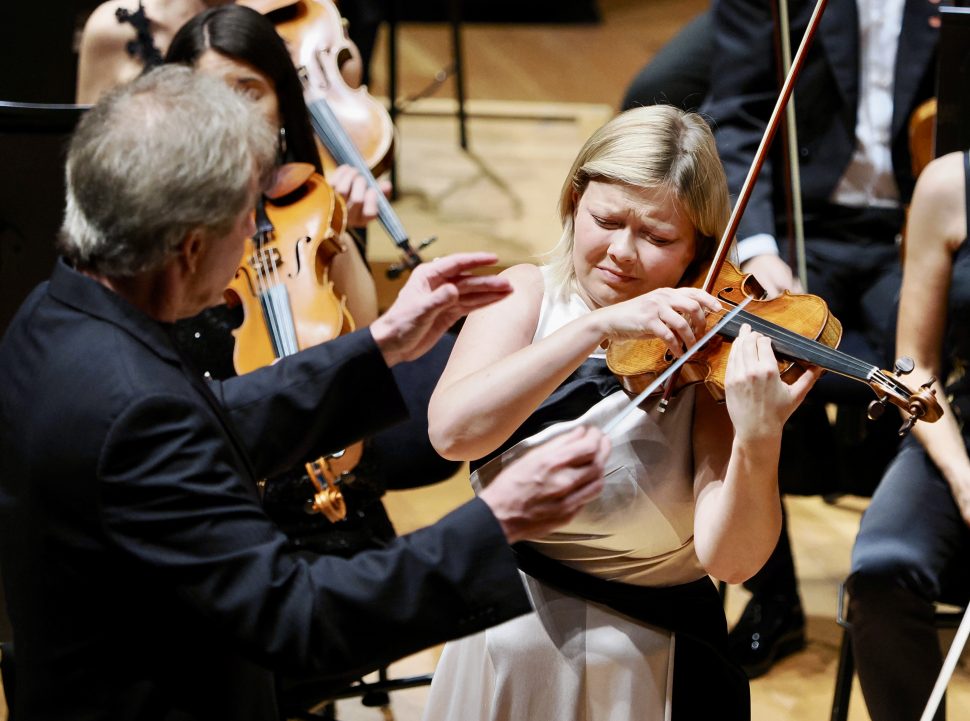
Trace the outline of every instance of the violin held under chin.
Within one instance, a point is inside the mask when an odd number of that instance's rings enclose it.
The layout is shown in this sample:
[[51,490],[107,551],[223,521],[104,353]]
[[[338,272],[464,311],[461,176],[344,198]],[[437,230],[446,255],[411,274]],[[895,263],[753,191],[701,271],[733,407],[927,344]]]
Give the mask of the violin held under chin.
[[[774,352],[779,358],[779,371],[786,382],[791,383],[806,370],[806,365],[814,365],[869,385],[877,397],[869,406],[869,418],[877,418],[889,403],[899,406],[906,418],[899,434],[904,434],[919,420],[934,422],[943,414],[932,387],[935,379],[929,379],[913,392],[899,379],[914,368],[911,358],[898,359],[893,372],[884,370],[835,349],[841,337],[841,323],[830,313],[824,299],[813,295],[794,295],[787,292],[772,300],[760,300],[764,293],[753,277],[724,262],[711,292],[727,310],[747,301],[747,307],[721,329],[716,337],[684,364],[669,392],[674,394],[687,385],[703,383],[717,400],[724,400],[724,382],[730,345],[743,324],[770,338]],[[664,341],[657,339],[612,341],[607,351],[607,364],[630,392],[639,393],[675,362]],[[707,316],[707,329],[714,326],[725,313],[712,313]]]

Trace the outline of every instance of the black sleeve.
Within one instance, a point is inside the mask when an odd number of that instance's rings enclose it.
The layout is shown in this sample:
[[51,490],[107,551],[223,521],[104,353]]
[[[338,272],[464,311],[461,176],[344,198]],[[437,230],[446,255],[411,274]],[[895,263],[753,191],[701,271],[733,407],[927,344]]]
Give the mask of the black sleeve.
[[270,366],[212,385],[218,401],[226,410],[260,477],[271,476],[304,461],[342,448],[408,417],[407,410],[394,379],[368,329],[362,329],[287,357]]
[[182,609],[253,659],[277,670],[335,675],[366,672],[422,648],[476,631],[530,610],[512,556],[497,521],[482,500],[475,499],[431,527],[395,540],[389,548],[360,554],[351,560],[288,552],[285,537],[264,514],[249,484],[241,481],[231,455],[208,415],[200,414],[188,400],[154,396],[133,403],[114,423],[102,451],[99,476],[101,516],[107,537],[123,557],[145,570],[159,593],[175,596]]
[[[702,110],[713,122],[717,147],[726,171],[729,189],[734,197],[738,195],[759,145],[778,94],[772,34],[772,18],[768,3],[763,0],[716,0],[713,6],[715,56],[708,101]],[[767,157],[739,228],[738,239],[761,233],[775,234],[772,194],[772,161]]]

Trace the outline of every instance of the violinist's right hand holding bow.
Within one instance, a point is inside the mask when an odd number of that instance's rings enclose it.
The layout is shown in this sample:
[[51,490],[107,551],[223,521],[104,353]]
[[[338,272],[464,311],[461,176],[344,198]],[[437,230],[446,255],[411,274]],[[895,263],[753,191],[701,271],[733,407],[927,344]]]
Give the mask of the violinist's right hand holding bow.
[[625,301],[599,308],[591,314],[591,319],[598,323],[604,339],[633,339],[656,338],[665,342],[672,355],[678,357],[699,338],[705,334],[707,313],[722,311],[722,305],[710,294],[700,289],[688,287],[659,288]]

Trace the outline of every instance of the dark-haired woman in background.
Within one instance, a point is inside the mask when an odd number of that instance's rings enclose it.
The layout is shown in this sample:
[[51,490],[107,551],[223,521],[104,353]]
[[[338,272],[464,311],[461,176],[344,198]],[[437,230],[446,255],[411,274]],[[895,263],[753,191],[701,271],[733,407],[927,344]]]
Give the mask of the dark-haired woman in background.
[[[307,517],[302,508],[312,488],[300,469],[285,481],[267,483],[265,500],[268,509],[298,543],[311,543],[318,551],[350,554],[387,541],[395,535],[379,498],[386,487],[403,488],[444,480],[458,470],[459,464],[442,459],[431,447],[427,434],[427,402],[449,354],[453,337],[447,336],[426,358],[393,371],[411,412],[411,420],[365,441],[364,458],[355,470],[356,483],[345,490],[350,510],[347,521],[331,525],[318,517]],[[191,19],[175,34],[164,60],[168,63],[183,63],[219,77],[257,103],[280,131],[280,161],[310,163],[320,171],[322,166],[303,97],[302,86],[287,49],[270,20],[242,5],[226,5],[209,9]],[[179,328],[180,341],[201,368],[217,378],[232,374],[232,330],[241,320],[237,311],[222,306],[184,323]],[[359,245],[345,237],[346,252],[335,255],[330,271],[336,290],[346,295],[349,309],[358,327],[368,325],[377,315],[376,290]],[[334,175],[334,190],[348,198],[348,223],[365,224],[376,215],[376,198],[353,168],[342,167]]]

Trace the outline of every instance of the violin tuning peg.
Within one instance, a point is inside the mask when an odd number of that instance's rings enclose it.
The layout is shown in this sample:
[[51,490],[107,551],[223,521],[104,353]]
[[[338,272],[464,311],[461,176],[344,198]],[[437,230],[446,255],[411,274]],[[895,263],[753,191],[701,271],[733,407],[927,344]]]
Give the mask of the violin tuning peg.
[[884,413],[886,406],[886,400],[872,400],[867,408],[867,416],[869,420],[877,420]]
[[915,368],[915,364],[912,358],[903,356],[897,359],[894,365],[894,372],[900,376],[909,374]]
[[912,428],[915,424],[917,420],[916,415],[910,415],[906,420],[900,428],[898,434],[901,437],[906,435]]
[[931,377],[929,380],[919,387],[923,390],[928,390],[935,395],[935,389],[933,389],[933,385],[937,382],[935,377]]

